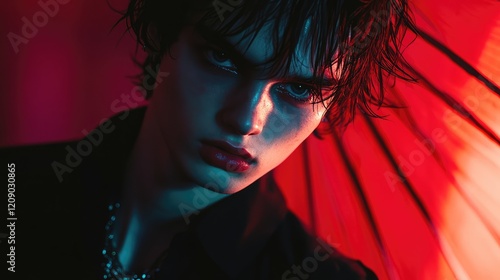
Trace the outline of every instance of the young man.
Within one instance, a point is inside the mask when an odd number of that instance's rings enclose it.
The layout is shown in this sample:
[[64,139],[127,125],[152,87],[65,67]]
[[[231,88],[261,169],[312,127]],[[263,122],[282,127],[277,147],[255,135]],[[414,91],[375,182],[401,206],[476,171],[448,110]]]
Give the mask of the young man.
[[[64,240],[79,249],[61,248],[65,255],[73,257],[64,268],[75,273],[67,279],[90,277],[116,279],[376,279],[374,273],[359,262],[345,257],[321,240],[308,234],[294,215],[289,211],[270,172],[319,126],[344,125],[351,119],[355,108],[363,108],[369,113],[370,102],[383,102],[372,90],[385,74],[393,74],[402,62],[397,43],[399,29],[408,19],[406,1],[208,1],[198,0],[170,3],[157,0],[132,0],[124,17],[149,55],[144,64],[145,73],[156,72],[156,77],[145,75],[140,79],[150,100],[147,108],[121,114],[112,119],[114,130],[105,136],[103,142],[63,183],[79,190],[75,196],[76,205],[62,204],[82,214],[83,224],[76,217],[66,223],[77,234]],[[82,141],[69,144],[77,148]]]

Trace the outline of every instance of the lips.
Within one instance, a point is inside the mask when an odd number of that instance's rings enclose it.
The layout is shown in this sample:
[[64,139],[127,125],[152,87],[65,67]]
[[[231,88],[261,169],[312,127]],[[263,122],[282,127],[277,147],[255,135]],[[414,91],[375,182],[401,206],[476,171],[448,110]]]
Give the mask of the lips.
[[200,155],[204,161],[211,165],[219,168],[229,172],[241,173],[248,170],[253,160],[252,155],[245,149],[240,147],[236,147],[227,142],[223,141],[209,140],[205,140],[201,142],[203,144],[200,150]]

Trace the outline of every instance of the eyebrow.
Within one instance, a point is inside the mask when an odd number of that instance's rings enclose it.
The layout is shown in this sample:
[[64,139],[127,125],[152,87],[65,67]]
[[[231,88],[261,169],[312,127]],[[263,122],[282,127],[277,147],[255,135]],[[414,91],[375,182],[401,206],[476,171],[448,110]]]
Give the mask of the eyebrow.
[[[208,42],[222,48],[226,52],[233,58],[235,58],[235,62],[240,65],[243,65],[247,67],[258,68],[259,65],[251,61],[239,50],[225,37],[218,32],[208,27],[204,26],[197,26],[194,31],[201,37]],[[338,81],[334,78],[330,78],[314,76],[291,75],[285,78],[285,80],[308,85],[321,85],[322,88],[326,88],[333,87]]]
[[259,66],[255,63],[252,63],[241,51],[237,49],[233,43],[232,43],[225,37],[219,33],[205,26],[198,26],[195,29],[195,33],[201,37],[206,41],[221,48],[226,52],[233,58],[236,58],[237,63],[252,67],[256,67]]

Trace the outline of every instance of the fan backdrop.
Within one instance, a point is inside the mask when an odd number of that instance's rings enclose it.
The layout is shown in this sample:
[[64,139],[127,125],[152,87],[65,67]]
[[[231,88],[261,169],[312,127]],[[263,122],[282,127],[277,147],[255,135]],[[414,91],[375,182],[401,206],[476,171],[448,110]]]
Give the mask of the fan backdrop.
[[[420,37],[408,31],[406,42],[414,40],[404,53],[420,83],[414,84],[399,81],[386,87],[388,97],[407,107],[403,109],[382,109],[378,112],[387,116],[385,120],[357,117],[344,133],[326,136],[321,140],[312,136],[275,171],[275,175],[285,194],[290,206],[310,228],[344,253],[360,259],[377,273],[381,279],[500,279],[500,89],[500,2],[491,0],[414,0],[413,9]],[[50,142],[81,138],[84,130],[91,130],[101,120],[116,112],[117,104],[127,107],[136,107],[141,103],[126,105],[121,96],[131,95],[134,87],[127,77],[138,73],[130,58],[135,52],[135,46],[130,36],[122,36],[123,26],[109,32],[118,16],[110,10],[105,1],[59,0],[57,8],[45,16],[39,1],[7,1],[0,13],[0,31],[4,39],[0,45],[2,62],[0,89],[0,146],[8,146]],[[123,0],[109,1],[117,7],[123,7]],[[13,34],[23,36],[22,42],[13,40]],[[33,23],[33,28],[25,27],[27,21]]]

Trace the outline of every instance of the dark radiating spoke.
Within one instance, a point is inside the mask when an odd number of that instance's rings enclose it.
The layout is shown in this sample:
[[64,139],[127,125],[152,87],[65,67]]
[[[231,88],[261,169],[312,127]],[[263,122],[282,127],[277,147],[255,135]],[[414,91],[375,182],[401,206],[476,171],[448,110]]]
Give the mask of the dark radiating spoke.
[[429,34],[422,30],[423,29],[416,28],[417,34],[423,38],[427,42],[433,46],[440,51],[454,62],[468,73],[476,78],[480,81],[493,92],[500,97],[500,87],[488,78],[481,73],[475,68],[470,64],[463,59],[449,48],[444,45],[434,38]]
[[453,110],[458,113],[461,117],[469,122],[475,126],[475,127],[498,145],[500,145],[500,137],[488,126],[481,120],[472,112],[466,108],[459,102],[449,94],[445,92],[440,90],[427,79],[419,72],[412,68],[408,68],[414,75],[418,77],[419,81],[426,87],[434,94],[444,102]]
[[380,232],[379,228],[370,206],[366,195],[364,191],[360,181],[357,173],[349,157],[345,151],[346,150],[342,142],[337,134],[333,132],[333,138],[340,154],[342,158],[344,165],[347,170],[356,194],[362,206],[362,210],[368,221],[371,229],[371,233],[374,235],[376,242],[378,248],[381,253],[385,268],[388,273],[390,279],[400,279],[400,278],[393,262],[388,253],[388,251]]
[[[438,244],[442,244],[442,240],[439,235],[437,228],[428,210],[425,206],[422,200],[415,190],[413,186],[406,175],[399,169],[397,163],[396,158],[390,150],[381,134],[369,116],[363,115],[366,122],[377,143],[383,152],[386,158],[389,162],[393,170],[397,172],[398,176],[402,177],[402,182],[406,190],[422,216],[423,216],[425,221],[432,233]],[[462,265],[455,261],[451,261],[449,254],[443,251],[443,249],[440,245],[440,249],[445,259],[449,266],[453,268],[453,272],[457,271],[463,271],[463,268],[458,269],[456,265]],[[455,279],[457,276],[455,273]]]
[[303,169],[305,172],[307,183],[308,188],[306,188],[308,198],[309,208],[309,215],[311,223],[311,225],[315,233],[317,233],[318,229],[316,221],[316,216],[315,209],[316,209],[314,201],[312,182],[312,178],[310,170],[310,166],[307,165],[310,161],[307,149],[303,149],[303,155],[305,160],[303,162],[304,164]]

